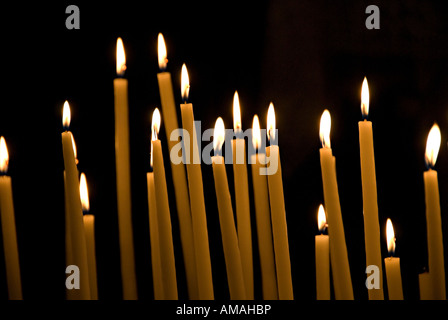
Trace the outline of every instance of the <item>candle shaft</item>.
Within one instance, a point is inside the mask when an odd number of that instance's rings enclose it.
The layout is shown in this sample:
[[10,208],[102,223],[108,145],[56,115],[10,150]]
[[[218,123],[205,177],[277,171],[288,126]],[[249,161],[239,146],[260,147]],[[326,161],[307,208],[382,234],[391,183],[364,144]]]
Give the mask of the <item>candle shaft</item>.
[[403,300],[402,280],[401,276],[400,259],[398,258],[390,257],[384,259],[385,264],[387,284],[389,300]]
[[428,272],[424,272],[419,274],[419,286],[420,300],[434,300],[434,296],[431,283],[430,277],[430,273]]
[[[67,191],[66,174],[64,170],[64,183],[65,205],[65,234],[66,262],[66,266],[72,265],[74,264],[73,259],[71,238],[70,225],[70,217]],[[66,287],[66,299],[69,300],[74,300],[76,299],[75,290],[70,290]]]
[[330,300],[330,263],[329,240],[329,235],[316,235],[315,238],[315,252],[316,274],[316,296],[317,300]]
[[91,296],[91,300],[98,300],[98,296],[97,273],[96,261],[95,242],[95,234],[94,229],[95,219],[92,214],[84,214],[83,219],[85,230],[87,251],[88,263],[89,276]]

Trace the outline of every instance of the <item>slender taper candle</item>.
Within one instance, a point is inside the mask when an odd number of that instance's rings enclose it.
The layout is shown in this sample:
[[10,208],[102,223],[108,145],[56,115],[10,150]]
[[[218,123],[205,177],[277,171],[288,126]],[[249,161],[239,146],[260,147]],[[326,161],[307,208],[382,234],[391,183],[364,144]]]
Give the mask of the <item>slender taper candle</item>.
[[323,234],[326,228],[326,219],[325,210],[321,204],[318,211],[318,228],[321,234],[315,236],[315,242],[316,284],[316,300],[330,300],[330,263],[329,240],[329,236]]
[[387,219],[386,228],[387,242],[388,248],[388,252],[390,256],[384,259],[385,265],[387,284],[389,300],[403,300],[403,296],[402,283],[400,263],[400,258],[393,256],[395,252],[395,235],[392,223],[390,219]]

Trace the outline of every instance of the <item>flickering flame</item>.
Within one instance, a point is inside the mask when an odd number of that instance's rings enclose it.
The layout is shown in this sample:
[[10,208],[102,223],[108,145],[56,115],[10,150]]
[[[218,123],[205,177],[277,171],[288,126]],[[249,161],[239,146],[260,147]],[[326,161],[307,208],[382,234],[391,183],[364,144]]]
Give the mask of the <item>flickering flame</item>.
[[182,65],[181,76],[181,92],[183,101],[185,102],[188,100],[190,87],[189,78],[186,66],[185,64]]
[[72,145],[74,154],[75,161],[77,165],[78,164],[77,153],[77,149],[73,135],[72,133],[71,137],[72,141]]
[[326,216],[324,208],[322,204],[319,206],[318,213],[318,228],[320,232],[323,232],[325,229],[327,225],[326,220]]
[[363,118],[365,118],[368,116],[369,110],[369,92],[368,83],[366,77],[365,77],[362,84],[361,95],[361,110]]
[[439,151],[441,143],[441,135],[440,130],[437,124],[434,124],[430,131],[428,135],[426,146],[425,159],[426,164],[429,168],[433,168],[435,165]]
[[158,139],[158,134],[160,129],[161,121],[161,117],[160,112],[158,108],[154,108],[156,109],[153,112],[152,119],[151,134],[152,132],[151,139],[153,141]]
[[254,115],[253,121],[252,134],[252,141],[254,149],[257,150],[261,145],[261,133],[259,119],[257,115]]
[[62,121],[63,127],[66,131],[69,128],[71,120],[71,114],[70,107],[68,101],[65,101],[63,107],[63,114]]
[[323,148],[331,148],[330,136],[331,126],[331,117],[329,112],[326,108],[323,113],[321,117],[319,134],[321,142]]
[[80,195],[82,207],[82,211],[87,212],[90,210],[89,197],[88,193],[88,189],[85,174],[83,173],[81,173],[80,180]]
[[6,142],[3,136],[1,136],[0,141],[0,172],[2,173],[6,173],[8,169],[9,159],[9,155],[7,147]]
[[237,91],[235,91],[233,102],[233,111],[234,127],[234,131],[235,133],[239,133],[242,131],[241,116],[241,112],[240,108],[239,97]]
[[389,218],[387,219],[386,228],[387,243],[388,251],[389,255],[393,255],[395,251],[395,235],[392,223],[390,219]]
[[268,109],[267,120],[267,136],[269,141],[271,141],[275,140],[275,135],[276,123],[274,107],[273,103],[271,102]]
[[215,154],[220,151],[223,145],[225,138],[225,129],[223,119],[220,117],[216,120],[214,130],[213,146],[215,153]]
[[160,32],[158,35],[158,59],[159,69],[163,71],[164,70],[166,69],[167,63],[168,61],[167,56],[167,52],[165,43],[163,35]]
[[126,60],[123,42],[120,36],[117,40],[116,49],[116,69],[117,75],[122,76],[123,76],[126,69]]

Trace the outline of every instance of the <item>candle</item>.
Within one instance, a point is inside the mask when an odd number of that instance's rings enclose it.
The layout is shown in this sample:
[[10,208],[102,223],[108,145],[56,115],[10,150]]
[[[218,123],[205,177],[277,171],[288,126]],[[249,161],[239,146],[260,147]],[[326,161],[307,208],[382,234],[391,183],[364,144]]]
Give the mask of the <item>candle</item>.
[[322,147],[320,150],[320,159],[325,205],[327,215],[328,227],[328,234],[330,238],[330,256],[335,296],[337,300],[354,300],[349,264],[342,217],[336,176],[335,159],[332,153],[330,138],[331,120],[329,111],[325,110],[322,115],[320,123],[320,136]]
[[315,236],[315,252],[316,274],[316,296],[317,300],[330,300],[330,263],[329,240],[329,236],[323,234],[326,228],[326,218],[324,208],[320,204],[318,212],[318,227],[321,234]]
[[433,296],[430,279],[430,275],[428,271],[419,274],[419,286],[420,300],[433,300],[432,296]]
[[122,40],[118,37],[117,42],[117,74],[118,78],[114,79],[115,132],[116,177],[117,197],[120,251],[123,297],[126,300],[137,300],[137,289],[135,269],[133,234],[131,214],[130,166],[129,143],[128,96],[128,83],[127,79],[123,78],[126,67],[126,62],[124,49]]
[[162,273],[162,278],[164,299],[171,300],[177,300],[178,298],[176,274],[171,222],[167,188],[165,177],[165,171],[161,146],[161,142],[158,138],[158,134],[161,121],[160,113],[157,107],[153,113],[152,122],[152,141],[153,155],[154,177],[154,187],[156,199],[157,217],[160,251],[160,261]]
[[63,111],[63,126],[66,132],[62,132],[62,139],[63,153],[66,181],[66,191],[68,211],[72,252],[73,264],[78,266],[80,274],[80,289],[74,293],[76,299],[88,300],[91,298],[88,271],[87,253],[84,227],[83,224],[82,209],[80,197],[78,172],[76,164],[76,160],[74,148],[74,139],[72,133],[68,130],[70,123],[70,110],[68,102],[65,100]]
[[[70,226],[70,217],[68,200],[67,191],[66,174],[64,170],[64,184],[65,206],[65,240],[66,266],[73,265],[73,259],[71,239]],[[71,290],[66,287],[66,300],[75,300],[76,298],[75,294],[75,290]],[[76,148],[73,144],[75,157],[76,159]]]
[[[376,181],[374,152],[373,137],[372,122],[366,120],[369,110],[369,92],[367,80],[365,77],[364,79],[361,92],[361,108],[364,121],[359,121],[359,135],[360,155],[362,186],[364,227],[365,237],[366,266],[375,265],[379,268],[380,284],[383,283],[382,271],[380,239],[380,232],[378,214],[377,192]],[[369,300],[383,300],[384,297],[382,285],[378,289],[374,288],[368,290]]]
[[442,228],[437,171],[433,170],[439,151],[441,140],[440,128],[435,123],[428,135],[426,147],[425,159],[428,170],[424,172],[424,182],[426,210],[427,234],[428,256],[428,264],[430,276],[430,281],[434,300],[446,300],[444,261],[444,254]]
[[[276,266],[278,293],[280,300],[293,300],[293,292],[290,260],[286,218],[281,167],[280,161],[279,148],[276,142],[275,116],[273,103],[271,103],[268,110],[267,125],[267,135],[271,145],[266,148],[266,156],[269,160],[268,177],[268,183],[270,204],[273,236],[274,250]],[[277,170],[269,167],[277,165]]]
[[223,120],[219,117],[215,124],[213,144],[215,154],[212,158],[212,164],[218,208],[224,254],[225,256],[226,267],[230,296],[231,300],[242,300],[247,298],[243,273],[242,261],[239,247],[237,234],[234,221],[234,217],[224,161],[224,158],[220,155],[225,137],[225,132]]
[[8,291],[8,298],[11,300],[22,300],[22,291],[20,271],[15,218],[12,193],[11,178],[6,175],[8,169],[9,159],[9,155],[4,137],[0,137],[0,208],[3,243]]
[[182,67],[181,85],[182,93],[182,97],[185,103],[181,104],[181,110],[182,124],[185,134],[188,134],[188,139],[184,138],[186,155],[185,158],[187,162],[187,172],[192,223],[193,236],[195,252],[198,287],[198,298],[202,300],[214,300],[212,276],[208,236],[202,177],[201,165],[197,143],[197,139],[194,121],[193,107],[191,103],[186,103],[188,97],[190,85],[187,70],[185,64]]
[[[278,295],[276,273],[275,266],[272,233],[268,189],[266,175],[261,174],[261,170],[266,170],[265,165],[266,161],[265,154],[257,153],[251,156],[251,162],[254,202],[255,206],[255,218],[257,230],[258,244],[262,284],[263,299],[268,300],[278,300]],[[261,143],[261,134],[259,120],[256,114],[253,120],[253,131],[252,142],[255,150],[259,150]]]
[[89,213],[90,209],[88,190],[86,178],[84,173],[81,173],[80,182],[80,194],[83,213],[83,220],[86,238],[87,255],[90,287],[91,295],[91,300],[98,300],[97,272],[96,264],[95,241],[95,234],[94,229],[95,219],[93,215]]
[[[183,254],[189,297],[192,299],[197,299],[197,279],[195,255],[190,208],[190,203],[186,178],[185,167],[183,163],[177,163],[170,161],[175,194],[176,204],[179,222],[180,236]],[[170,73],[165,71],[167,63],[167,54],[165,42],[162,34],[158,34],[158,53],[159,67],[161,72],[157,74],[162,111],[168,147],[170,154],[174,147],[178,141],[171,138],[171,134],[179,128]]]
[[388,247],[389,257],[384,259],[385,263],[386,274],[387,284],[388,290],[389,300],[403,300],[402,282],[401,275],[400,262],[400,258],[393,257],[395,250],[395,235],[392,223],[390,219],[387,219],[386,227],[387,243]]
[[237,224],[239,249],[240,248],[247,299],[253,300],[254,296],[253,265],[251,228],[249,194],[247,173],[246,160],[246,146],[244,138],[242,134],[241,115],[239,99],[237,91],[235,91],[233,103],[234,131],[236,138],[231,141],[232,147],[234,180],[235,200]]

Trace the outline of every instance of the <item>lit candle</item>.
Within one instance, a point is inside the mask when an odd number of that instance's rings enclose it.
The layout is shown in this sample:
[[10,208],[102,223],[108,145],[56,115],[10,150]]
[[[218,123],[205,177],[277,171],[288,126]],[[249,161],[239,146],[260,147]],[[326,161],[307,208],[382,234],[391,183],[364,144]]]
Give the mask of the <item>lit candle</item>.
[[241,252],[241,256],[245,286],[247,295],[247,299],[253,300],[254,296],[253,269],[252,241],[251,228],[249,194],[247,173],[246,160],[246,147],[245,140],[242,134],[241,114],[238,93],[235,91],[233,103],[234,131],[236,138],[231,141],[232,146],[235,200],[237,224],[239,248]]
[[[176,201],[176,205],[179,221],[180,235],[188,289],[188,294],[191,299],[197,299],[197,280],[195,254],[190,209],[190,203],[186,178],[185,167],[183,163],[177,164],[170,160]],[[170,154],[172,149],[179,142],[171,138],[171,134],[179,128],[172,85],[171,74],[165,71],[167,63],[167,51],[163,35],[159,32],[158,39],[158,54],[159,68],[161,72],[157,74],[162,112],[164,120],[164,126]]]
[[320,150],[320,159],[325,205],[327,215],[328,227],[328,234],[330,238],[330,251],[331,267],[333,278],[335,297],[338,300],[353,300],[354,298],[348,258],[342,217],[336,175],[335,158],[332,154],[330,138],[331,120],[329,111],[325,110],[322,115],[320,123],[320,136],[322,147]]
[[315,235],[315,246],[316,280],[316,296],[317,300],[330,300],[330,263],[329,240],[329,236],[323,234],[326,228],[326,221],[325,210],[321,204],[318,211],[318,227],[321,235]]
[[182,93],[182,98],[185,103],[181,104],[181,113],[183,129],[189,134],[189,140],[184,140],[186,153],[185,158],[187,162],[187,171],[193,234],[195,252],[198,287],[198,299],[205,300],[210,300],[214,299],[212,276],[208,236],[202,177],[201,164],[197,143],[197,138],[194,120],[193,107],[191,103],[186,103],[189,93],[190,85],[187,70],[185,64],[182,67],[181,85]]
[[8,293],[8,298],[11,300],[22,300],[22,289],[20,271],[15,218],[12,193],[11,178],[6,175],[8,169],[9,159],[9,155],[4,137],[0,137],[0,208],[3,243],[7,281]]
[[117,58],[116,62],[117,66],[117,77],[114,81],[115,113],[115,142],[117,199],[118,211],[119,235],[123,297],[126,300],[137,300],[137,290],[134,253],[133,234],[131,212],[130,168],[129,141],[128,99],[128,83],[127,79],[123,78],[126,67],[126,62],[124,49],[122,40],[118,37],[117,42]]
[[[261,273],[263,298],[266,300],[278,300],[278,295],[276,273],[275,266],[272,233],[268,189],[266,175],[260,173],[261,170],[266,170],[266,158],[264,153],[257,153],[251,156],[251,162],[254,202],[255,206],[255,218],[257,230],[259,256]],[[259,150],[261,143],[261,131],[258,116],[255,115],[253,121],[253,131],[252,142],[255,150]]]
[[70,123],[70,110],[68,102],[65,101],[63,111],[63,126],[66,132],[62,132],[62,141],[66,183],[66,191],[70,233],[73,263],[80,269],[80,289],[73,293],[77,299],[88,300],[91,298],[88,271],[87,253],[84,227],[83,224],[82,209],[80,197],[79,186],[78,170],[76,165],[76,161],[73,134],[68,130]]
[[426,147],[425,159],[428,170],[424,172],[424,182],[426,210],[427,234],[429,276],[433,295],[432,299],[437,300],[446,300],[444,261],[444,254],[442,228],[441,214],[437,171],[433,170],[438,154],[441,142],[441,136],[439,128],[435,123],[428,135]]
[[158,138],[158,134],[161,121],[160,113],[157,107],[153,113],[152,122],[152,140],[154,176],[154,187],[156,199],[158,231],[159,235],[160,257],[162,276],[164,299],[169,300],[177,300],[178,298],[176,274],[171,222],[167,188],[165,177],[165,171],[161,146],[161,142]]
[[386,228],[387,242],[389,257],[384,259],[385,263],[385,266],[387,283],[389,300],[403,300],[403,295],[401,273],[400,262],[400,258],[393,257],[395,250],[395,235],[392,223],[390,219],[387,219]]
[[360,155],[362,186],[364,227],[365,235],[366,266],[375,265],[379,267],[380,285],[379,289],[373,288],[368,290],[369,300],[383,300],[384,298],[382,283],[383,283],[382,271],[380,239],[380,232],[378,214],[377,192],[376,181],[374,152],[373,137],[372,122],[366,120],[369,110],[369,92],[367,80],[365,77],[364,79],[361,92],[361,108],[364,121],[359,121],[359,135]]
[[293,300],[293,292],[289,248],[285,208],[282,177],[279,150],[278,146],[276,143],[277,139],[276,135],[274,105],[271,103],[268,110],[267,123],[267,135],[271,145],[266,148],[266,156],[269,160],[269,166],[277,165],[277,170],[268,167],[268,183],[270,203],[274,248],[277,276],[277,281],[279,300]]
[[225,258],[227,275],[230,294],[230,299],[235,300],[242,300],[247,298],[243,273],[242,261],[239,247],[232,206],[225,166],[224,159],[221,155],[222,146],[225,138],[225,132],[223,120],[219,117],[215,123],[213,145],[215,154],[212,158],[212,163],[215,186],[221,231],[224,254]]
[[98,300],[97,272],[96,263],[95,240],[95,234],[94,229],[95,219],[93,215],[89,213],[90,209],[90,205],[86,178],[84,173],[81,173],[80,180],[80,194],[82,206],[83,214],[84,212],[83,218],[86,240],[87,252],[88,266],[91,296],[91,300]]

